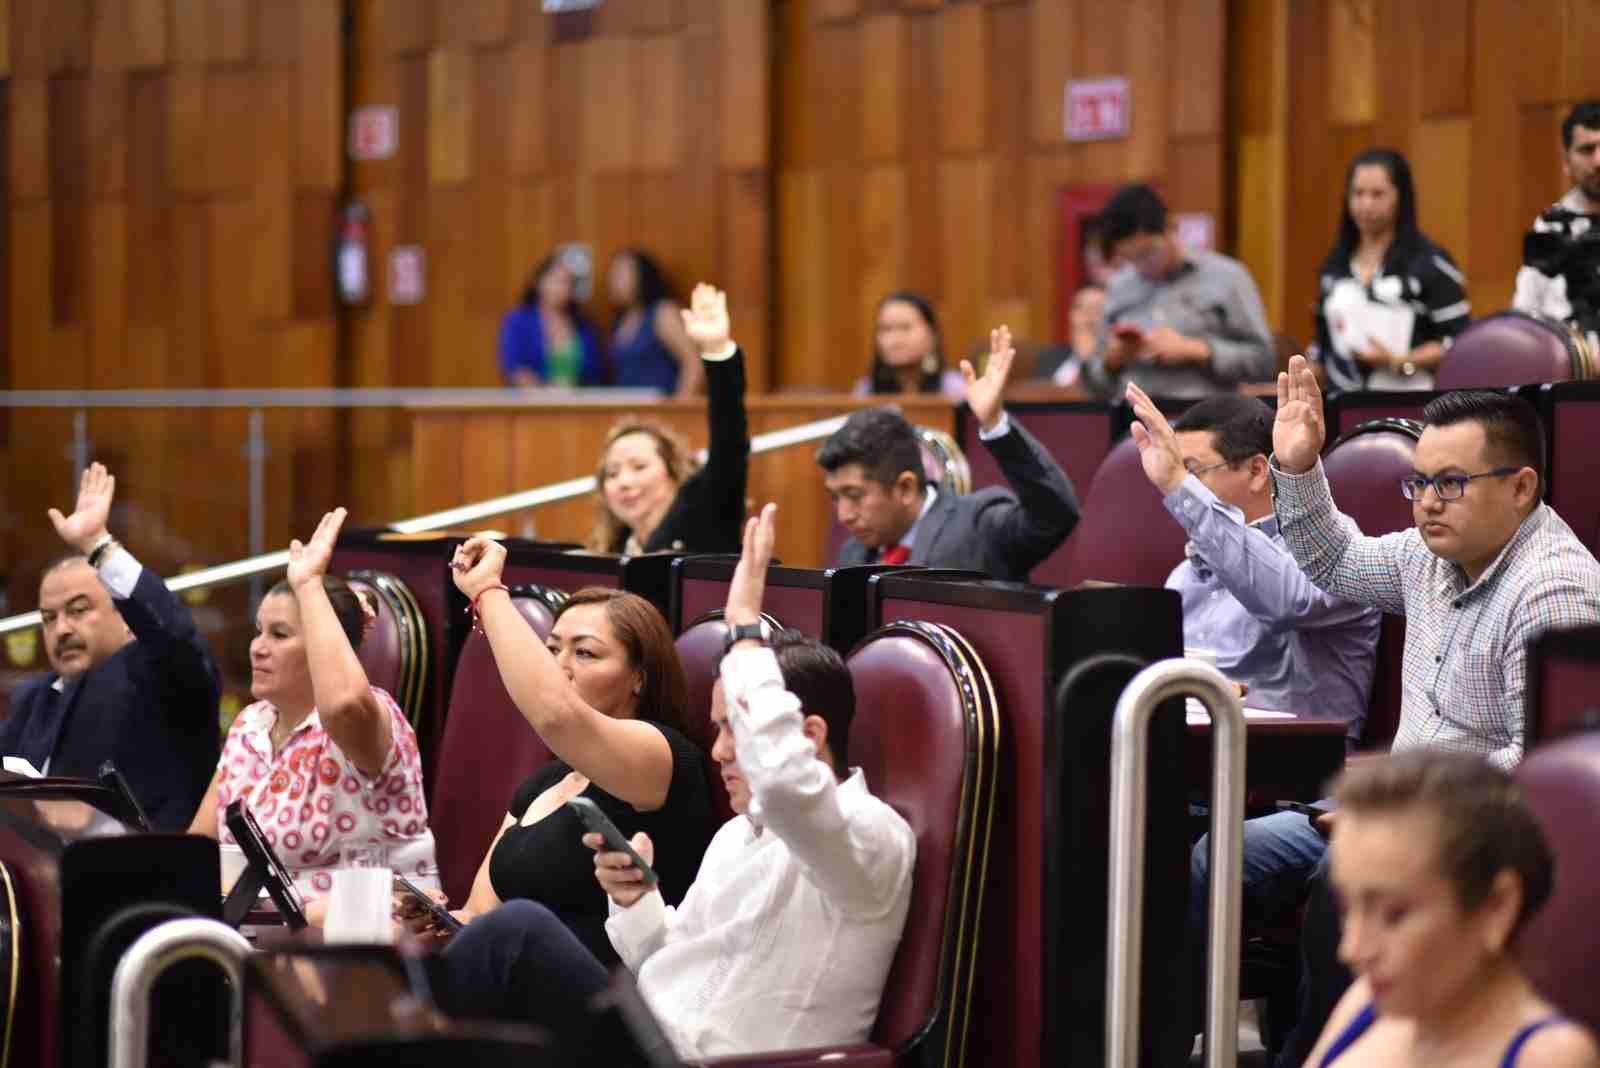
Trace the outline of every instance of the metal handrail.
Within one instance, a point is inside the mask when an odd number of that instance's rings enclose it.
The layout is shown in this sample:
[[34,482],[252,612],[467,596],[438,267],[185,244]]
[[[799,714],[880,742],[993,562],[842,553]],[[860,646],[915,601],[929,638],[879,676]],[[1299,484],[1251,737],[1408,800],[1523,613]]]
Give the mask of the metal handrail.
[[1237,1060],[1237,1003],[1242,875],[1246,721],[1235,687],[1213,666],[1199,661],[1168,659],[1147,667],[1130,682],[1117,703],[1113,727],[1110,847],[1108,981],[1106,1060],[1107,1068],[1126,1068],[1139,1063],[1139,1027],[1149,722],[1159,704],[1176,696],[1195,696],[1205,706],[1213,725],[1212,825],[1210,839],[1209,949],[1205,1048],[1207,1068],[1233,1067]]
[[[597,484],[593,476],[586,476],[391,523],[388,528],[400,533],[413,533],[475,522],[482,519],[584,496],[595,491]],[[289,560],[287,550],[279,550],[192,572],[166,580],[167,588],[175,593],[226,584],[284,568]],[[837,416],[755,436],[751,440],[751,454],[756,455],[825,438],[843,426],[846,416]],[[0,619],[0,635],[38,625],[42,621],[39,612],[33,611]]]
[[157,981],[168,968],[183,961],[198,959],[211,961],[225,973],[232,986],[229,1033],[229,1065],[238,1066],[242,1060],[243,962],[252,950],[248,941],[234,929],[215,920],[197,917],[166,921],[141,935],[119,960],[112,978],[109,1013],[111,1044],[108,1062],[111,1068],[145,1068],[148,1055],[151,993]]

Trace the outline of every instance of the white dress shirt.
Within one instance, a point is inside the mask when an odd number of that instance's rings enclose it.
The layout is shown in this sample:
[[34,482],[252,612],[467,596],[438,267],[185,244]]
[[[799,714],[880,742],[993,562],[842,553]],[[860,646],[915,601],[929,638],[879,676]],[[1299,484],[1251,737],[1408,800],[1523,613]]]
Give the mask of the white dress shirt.
[[859,768],[842,784],[803,733],[800,701],[785,689],[775,656],[769,649],[740,646],[723,659],[721,673],[741,770],[753,795],[747,812],[721,827],[704,856],[698,877],[676,909],[665,906],[657,891],[625,910],[612,905],[606,931],[622,960],[637,977],[639,990],[681,1056],[689,1059],[865,1041],[907,917],[916,849],[915,835],[902,816],[870,794]]

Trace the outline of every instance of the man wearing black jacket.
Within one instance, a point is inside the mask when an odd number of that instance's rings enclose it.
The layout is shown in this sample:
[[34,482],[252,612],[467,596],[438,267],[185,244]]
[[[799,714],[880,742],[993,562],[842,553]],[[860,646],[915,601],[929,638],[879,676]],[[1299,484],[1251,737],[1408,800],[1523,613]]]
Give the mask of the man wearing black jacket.
[[116,482],[98,462],[83,473],[76,509],[69,517],[51,508],[51,521],[71,551],[48,567],[40,582],[40,611],[50,674],[23,683],[12,696],[10,717],[0,726],[0,754],[24,757],[43,774],[94,779],[103,761],[113,761],[157,831],[186,830],[215,770],[219,755],[218,671],[184,604],[106,532]]
[[961,362],[967,385],[967,404],[979,423],[979,437],[997,460],[1013,490],[989,487],[964,497],[941,492],[926,480],[916,433],[899,412],[891,409],[858,410],[823,444],[816,457],[838,518],[852,535],[838,553],[840,566],[879,562],[923,564],[932,567],[974,569],[1000,579],[1020,581],[1064,540],[1078,519],[1079,507],[1069,478],[1042,445],[1004,412],[1002,395],[1014,356],[1009,329],[1003,326],[991,333],[991,353],[983,376],[977,376],[969,362]]

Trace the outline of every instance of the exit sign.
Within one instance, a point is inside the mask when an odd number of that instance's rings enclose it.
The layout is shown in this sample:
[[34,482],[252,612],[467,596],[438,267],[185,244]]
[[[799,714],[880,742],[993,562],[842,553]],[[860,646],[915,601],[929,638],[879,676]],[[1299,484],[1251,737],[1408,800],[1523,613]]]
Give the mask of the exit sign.
[[1117,139],[1128,136],[1130,125],[1131,94],[1129,80],[1120,76],[1098,79],[1069,81],[1066,86],[1064,112],[1066,140],[1071,141],[1087,141]]

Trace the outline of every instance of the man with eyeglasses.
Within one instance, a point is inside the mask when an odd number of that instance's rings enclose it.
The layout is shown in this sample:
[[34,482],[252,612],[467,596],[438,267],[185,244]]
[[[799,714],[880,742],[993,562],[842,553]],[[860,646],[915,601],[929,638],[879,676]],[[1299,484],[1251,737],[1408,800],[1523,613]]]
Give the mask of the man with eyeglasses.
[[1119,267],[1107,283],[1105,320],[1096,349],[1084,363],[1084,379],[1100,393],[1117,396],[1128,381],[1159,397],[1198,397],[1232,391],[1237,382],[1270,379],[1276,361],[1274,344],[1259,293],[1247,269],[1239,261],[1212,251],[1184,249],[1162,198],[1147,185],[1135,184],[1121,188],[1094,221],[1103,254]]
[[[1414,529],[1366,538],[1334,505],[1319,458],[1326,435],[1321,393],[1303,356],[1295,356],[1279,379],[1271,464],[1278,522],[1289,550],[1312,581],[1332,594],[1406,617],[1401,710],[1394,751],[1430,747],[1478,753],[1499,768],[1510,770],[1522,759],[1526,650],[1544,630],[1600,623],[1600,566],[1562,518],[1541,501],[1545,440],[1539,416],[1527,401],[1501,392],[1472,390],[1444,394],[1427,403],[1412,473],[1395,488],[1413,503]],[[1350,977],[1338,962],[1339,918],[1327,890],[1325,855],[1301,882],[1289,864],[1274,879],[1281,892],[1311,893],[1302,936],[1302,976],[1299,1019],[1279,1055],[1278,1065],[1301,1065]],[[1279,850],[1285,813],[1246,823],[1246,868]],[[1317,829],[1331,832],[1338,812],[1320,816]]]

